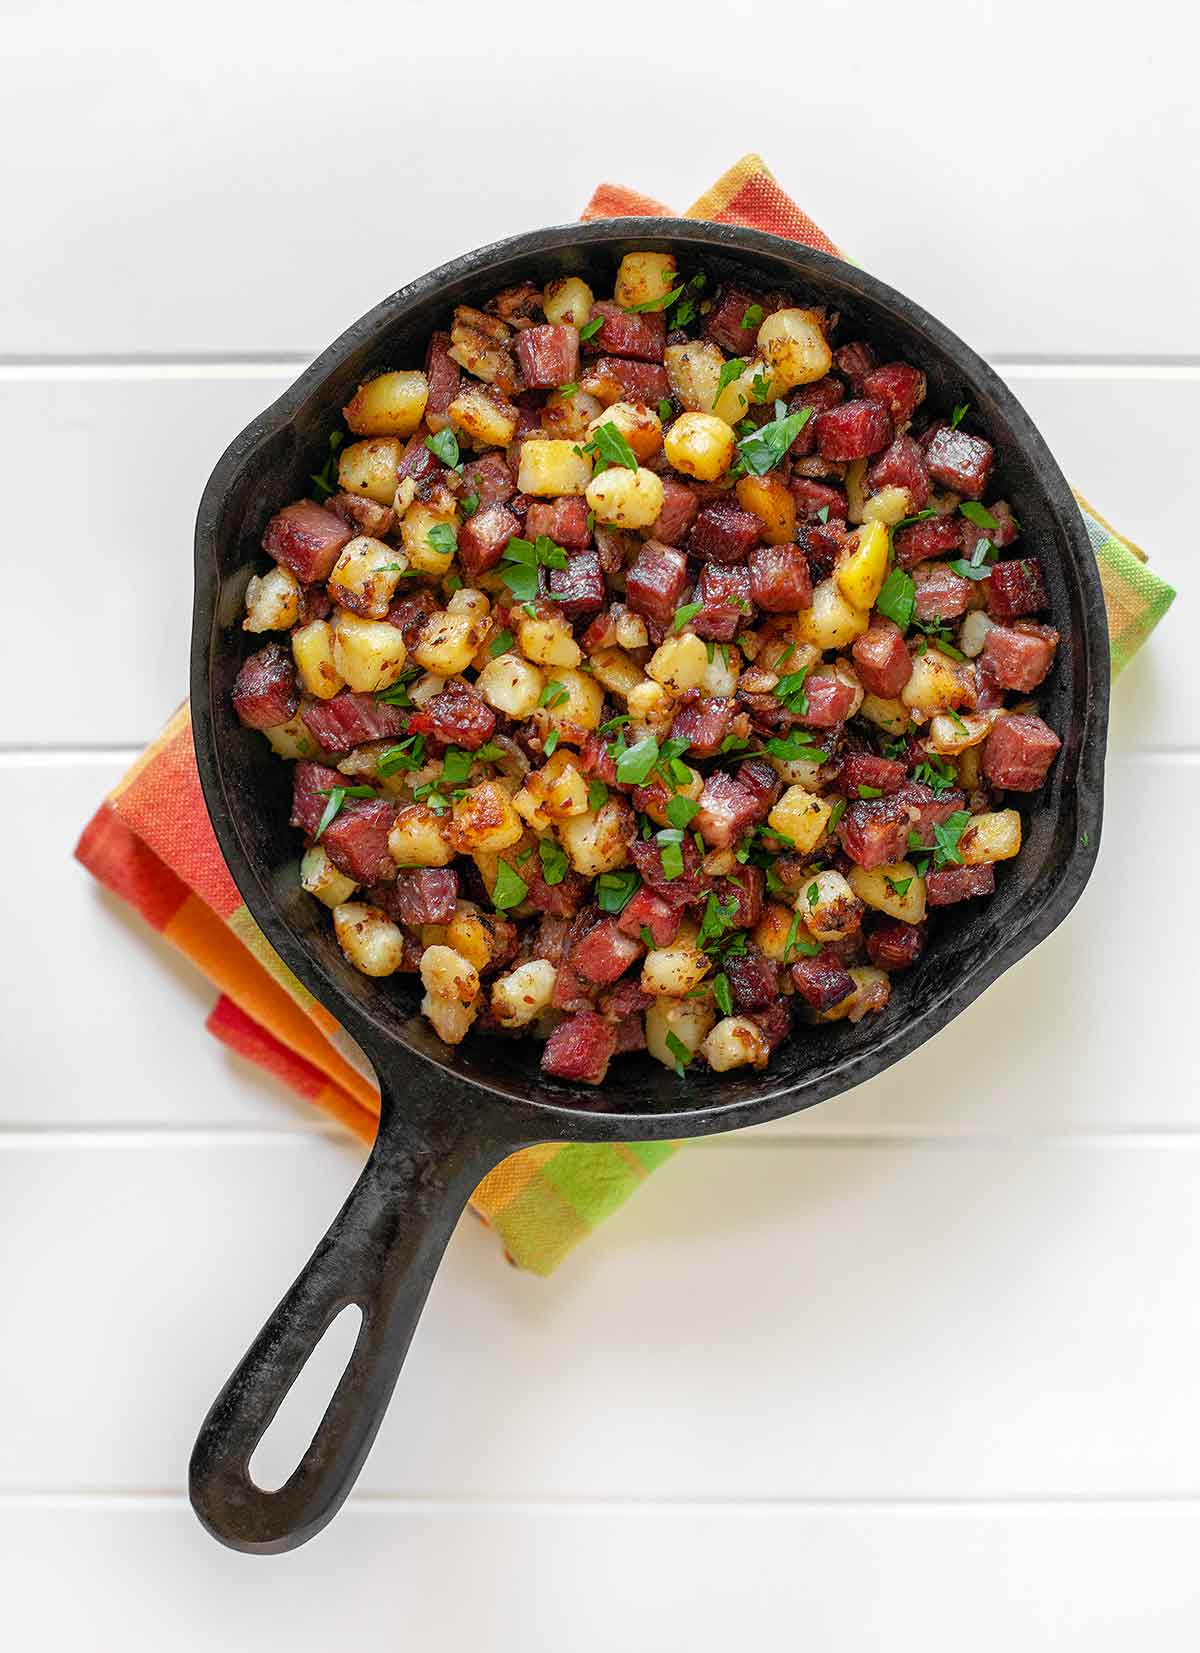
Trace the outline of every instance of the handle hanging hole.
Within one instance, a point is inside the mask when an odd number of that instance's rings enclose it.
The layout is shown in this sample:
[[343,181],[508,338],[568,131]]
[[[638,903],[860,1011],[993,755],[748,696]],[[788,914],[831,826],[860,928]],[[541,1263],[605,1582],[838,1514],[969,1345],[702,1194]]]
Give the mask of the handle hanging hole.
[[279,1409],[257,1444],[247,1466],[252,1480],[263,1492],[274,1492],[285,1484],[307,1451],[352,1355],[362,1325],[363,1312],[359,1304],[351,1303],[342,1308],[324,1333],[284,1397]]

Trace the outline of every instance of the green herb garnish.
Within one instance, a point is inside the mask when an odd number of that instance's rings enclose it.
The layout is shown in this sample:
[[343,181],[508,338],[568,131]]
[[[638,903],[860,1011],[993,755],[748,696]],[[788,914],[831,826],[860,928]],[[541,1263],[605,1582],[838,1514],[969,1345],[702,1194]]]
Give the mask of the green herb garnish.
[[779,418],[761,427],[751,435],[741,438],[737,445],[739,454],[738,467],[757,476],[764,475],[780,463],[813,413],[812,407],[805,407],[794,414]]
[[732,995],[728,979],[724,972],[719,972],[713,979],[713,994],[715,1002],[724,1015],[731,1015],[733,1011]]
[[672,626],[673,633],[679,633],[687,623],[700,613],[705,605],[701,602],[694,602],[682,606],[675,611]]
[[327,790],[321,788],[318,794],[327,797],[328,801],[314,837],[314,843],[320,839],[326,829],[341,810],[347,798],[375,798],[377,794],[372,787],[364,785],[336,786]]
[[659,760],[660,752],[657,740],[649,735],[623,751],[616,759],[617,780],[624,784],[643,785]]
[[345,439],[343,432],[335,430],[330,433],[328,440],[329,453],[325,463],[320,472],[310,475],[318,500],[324,500],[337,491],[337,454]]
[[902,632],[908,630],[912,623],[916,604],[916,589],[914,580],[902,569],[894,568],[888,576],[876,600],[876,608],[888,618],[892,619]]
[[959,504],[959,513],[975,525],[988,530],[995,530],[999,528],[999,522],[985,507],[975,501],[966,501]]
[[609,794],[607,785],[601,780],[591,780],[588,787],[588,808],[593,813],[598,812],[608,800]]
[[492,895],[493,904],[501,912],[516,906],[524,900],[528,892],[528,885],[506,860],[501,859],[498,864],[496,877]]
[[667,803],[665,813],[668,821],[672,827],[686,828],[698,812],[700,807],[698,802],[681,795],[677,795]]
[[600,875],[596,882],[596,900],[602,911],[612,914],[621,913],[639,886],[639,878],[636,871],[629,869],[615,872],[607,872]]
[[600,330],[604,323],[605,317],[601,315],[589,320],[578,329],[580,340],[585,342],[593,338]]
[[446,426],[443,430],[426,437],[424,446],[447,466],[453,468],[460,463],[460,452],[458,443],[452,427]]
[[561,883],[568,869],[569,864],[567,854],[560,844],[551,835],[539,839],[538,847],[544,881],[548,885],[553,886]]

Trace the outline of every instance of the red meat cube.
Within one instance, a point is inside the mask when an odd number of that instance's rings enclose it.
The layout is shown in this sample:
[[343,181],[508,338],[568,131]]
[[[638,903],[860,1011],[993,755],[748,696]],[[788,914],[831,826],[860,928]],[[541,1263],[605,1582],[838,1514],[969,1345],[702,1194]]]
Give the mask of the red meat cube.
[[431,485],[447,474],[447,469],[432,451],[426,446],[424,429],[420,428],[409,440],[397,468],[397,481],[412,477],[419,496],[424,497]]
[[430,591],[423,589],[408,597],[402,598],[392,603],[386,617],[387,621],[401,631],[408,649],[414,646],[425,622],[437,608],[437,602]]
[[568,1011],[590,1011],[595,990],[576,970],[570,962],[564,960],[558,967],[551,1002],[554,1009]]
[[345,688],[331,699],[306,701],[301,708],[301,717],[318,744],[328,753],[341,754],[367,742],[402,735],[408,729],[405,712],[368,694],[358,694]]
[[851,650],[853,661],[864,690],[884,699],[892,699],[899,695],[912,674],[912,661],[899,628],[889,619],[877,617],[866,632],[854,641]]
[[588,512],[586,501],[582,496],[562,496],[551,501],[536,501],[529,506],[525,521],[526,537],[534,541],[542,534],[567,550],[587,550],[591,541],[587,522]]
[[572,948],[568,961],[578,974],[593,985],[606,985],[616,980],[645,950],[641,941],[622,932],[615,917],[609,916],[597,921]]
[[995,887],[995,871],[992,863],[976,866],[954,866],[939,870],[930,869],[926,875],[926,898],[928,906],[935,907],[948,905],[979,896],[993,894]]
[[867,933],[866,940],[868,955],[875,966],[889,972],[904,970],[916,964],[923,952],[927,941],[927,924],[909,924],[899,920],[887,918],[879,922]]
[[896,425],[901,426],[910,422],[916,408],[924,401],[926,393],[926,377],[920,370],[904,362],[894,361],[873,369],[863,377],[862,394],[887,406]]
[[394,913],[399,922],[412,926],[450,923],[458,896],[458,875],[453,867],[412,870],[400,873],[394,886]]
[[937,792],[923,783],[909,780],[900,788],[894,798],[908,810],[912,829],[927,843],[934,826],[944,823],[952,814],[964,808],[965,798],[963,792],[953,789]]
[[552,1032],[543,1050],[541,1069],[546,1074],[572,1082],[599,1085],[605,1078],[609,1063],[616,1049],[617,1037],[613,1024],[600,1015],[590,1010],[580,1012],[561,1022]]
[[351,528],[351,533],[380,537],[391,531],[394,523],[394,512],[392,508],[361,496],[348,493],[339,493],[329,499],[327,508]]
[[600,358],[586,370],[581,382],[585,390],[596,391],[614,383],[618,388],[622,399],[636,401],[652,407],[670,395],[670,384],[665,368],[655,363],[639,361],[615,356],[606,356]]
[[466,464],[462,474],[465,495],[477,495],[480,507],[506,503],[516,491],[514,478],[503,456],[497,452],[490,452]]
[[1039,560],[1032,557],[998,563],[992,569],[985,586],[988,613],[996,620],[1007,621],[1037,612],[1048,607],[1049,600],[1043,580]]
[[782,784],[776,769],[764,758],[751,758],[742,764],[735,774],[739,785],[754,797],[756,805],[756,820],[765,819],[779,794]]
[[780,986],[777,966],[756,947],[750,944],[744,953],[727,955],[722,964],[722,968],[729,982],[735,1011],[739,1013],[768,1008],[780,995]]
[[[766,315],[772,314],[782,306],[779,295],[765,294],[732,284],[724,286],[705,320],[704,336],[731,356],[748,357],[753,353],[759,327]],[[763,314],[744,328],[742,324],[750,305],[757,305]]]
[[606,586],[598,555],[593,551],[585,551],[567,557],[567,569],[550,569],[548,575],[548,589],[562,613],[572,622],[601,609],[605,603]]
[[908,773],[904,764],[865,752],[849,752],[843,758],[841,768],[841,782],[848,798],[860,797],[860,786],[885,794],[892,794],[904,785]]
[[703,871],[702,858],[692,836],[689,832],[682,841],[683,873],[675,878],[667,878],[662,865],[661,846],[653,839],[636,838],[629,847],[632,859],[645,884],[670,905],[682,907],[702,898],[711,887],[712,878]]
[[687,558],[682,552],[650,540],[643,544],[626,576],[626,601],[631,608],[665,628],[671,625],[687,584]]
[[579,365],[579,333],[575,327],[564,325],[533,325],[519,332],[516,338],[516,352],[526,390],[553,389],[576,382]]
[[615,762],[609,751],[609,737],[605,735],[590,734],[580,751],[579,766],[585,775],[592,776],[604,782],[610,788],[618,785]]
[[771,1051],[777,1050],[790,1034],[792,1017],[790,1000],[783,998],[776,1001],[760,1010],[750,1012],[750,1019],[758,1025],[766,1038]]
[[496,715],[479,694],[464,683],[453,680],[426,704],[425,711],[431,720],[432,732],[442,741],[473,751],[491,739],[496,727]]
[[396,865],[388,851],[388,836],[395,821],[397,811],[395,802],[384,799],[348,799],[322,835],[321,842],[329,858],[338,869],[361,885],[382,882],[396,877]]
[[911,512],[921,511],[926,506],[930,491],[928,470],[922,449],[910,436],[901,435],[896,437],[867,470],[866,480],[869,491],[874,492],[886,486],[899,486],[907,491]]
[[997,625],[988,632],[981,656],[981,666],[985,664],[996,685],[1002,689],[1028,693],[1040,685],[1052,667],[1059,638],[1058,632],[1054,628],[1027,621],[1019,621],[1013,628]]
[[689,741],[689,755],[700,758],[714,756],[728,733],[735,710],[735,701],[720,697],[706,697],[697,699],[683,706],[671,724],[671,737]]
[[729,498],[719,498],[704,507],[699,513],[688,536],[687,547],[691,554],[700,558],[728,564],[742,563],[761,536],[762,522],[756,515],[744,510]]
[[799,719],[806,728],[828,729],[838,727],[849,715],[855,699],[855,689],[837,678],[817,676],[806,678],[803,688],[808,700],[808,709]]
[[748,558],[752,599],[760,608],[771,613],[795,613],[812,606],[812,580],[805,553],[797,545],[770,545],[755,548]]
[[290,825],[300,830],[309,841],[315,834],[328,802],[328,795],[333,788],[347,785],[347,778],[338,771],[325,765],[301,759],[294,764],[292,773],[293,797]]
[[496,503],[480,507],[458,530],[457,554],[460,565],[467,578],[472,579],[493,568],[500,562],[504,550],[511,538],[521,534],[521,523],[505,504]]
[[817,957],[805,957],[792,966],[792,978],[798,995],[815,1010],[822,1011],[832,1008],[854,991],[854,982],[837,956],[826,948]]
[[901,796],[897,794],[877,801],[851,801],[836,829],[844,851],[857,865],[870,869],[896,861],[904,855],[912,822]]
[[243,725],[250,728],[267,729],[286,722],[295,715],[299,702],[295,668],[290,648],[273,641],[244,660],[237,675],[232,693],[234,710]]
[[[640,1015],[654,1003],[653,996],[645,992],[635,978],[627,978],[599,996],[598,1006],[601,1013],[617,1024],[638,1017],[640,1030]],[[621,1030],[618,1024],[618,1052],[625,1048],[644,1048],[644,1039],[638,1044],[627,1047],[621,1043]]]
[[893,543],[898,563],[906,570],[910,570],[920,562],[945,555],[962,547],[965,519],[956,514],[932,518],[912,525],[895,533]]
[[1034,791],[1043,784],[1050,766],[1062,745],[1058,736],[1037,715],[1023,714],[1002,717],[998,719],[983,746],[982,766],[985,777],[994,786],[1017,791]]
[[[590,892],[590,881],[570,867],[559,883],[552,885],[545,882],[543,865],[536,854],[522,864],[520,874],[527,887],[526,900],[539,912],[554,920],[572,918],[585,907]],[[541,952],[535,952],[534,956],[550,956]]]
[[843,521],[832,519],[826,523],[816,523],[800,527],[797,532],[797,542],[804,551],[814,583],[828,577],[849,540],[849,534]]
[[833,364],[838,373],[848,380],[855,395],[862,396],[866,375],[877,366],[878,359],[873,347],[862,341],[855,341],[839,347],[834,353]]
[[681,922],[681,909],[668,903],[645,886],[637,890],[623,910],[618,920],[618,926],[624,935],[640,938],[643,928],[648,930],[655,947],[667,947],[674,940]]
[[962,615],[971,604],[974,594],[973,582],[956,574],[947,564],[934,564],[927,568],[918,567],[913,573],[915,588],[915,612],[918,619],[928,621],[938,618],[949,619]]
[[980,500],[985,490],[993,461],[993,450],[990,443],[959,428],[953,429],[946,425],[937,430],[928,445],[926,458],[931,476],[944,486],[973,500]]
[[699,502],[693,490],[685,484],[670,476],[663,476],[664,502],[659,516],[650,531],[650,538],[662,544],[672,546],[678,545],[692,525],[699,510]]
[[845,398],[845,388],[838,379],[828,376],[800,387],[788,398],[787,409],[789,414],[796,414],[807,408],[812,410],[812,414],[790,447],[789,454],[795,458],[805,457],[813,453],[816,447],[814,416],[840,404]]
[[302,500],[285,507],[269,520],[264,534],[263,545],[268,555],[291,570],[302,584],[327,581],[341,551],[353,536],[353,530],[335,513],[309,500]]
[[728,909],[732,901],[735,905],[728,921],[734,929],[748,929],[757,924],[762,914],[765,880],[762,868],[748,864],[739,867],[714,885],[713,893],[723,908]]
[[827,521],[845,520],[848,509],[847,496],[842,489],[805,477],[792,475],[788,483],[799,517],[810,522],[819,522],[822,510],[827,513]]
[[589,342],[589,349],[596,353],[659,363],[663,360],[666,333],[665,318],[662,312],[629,313],[613,301],[600,301],[593,304],[591,319],[602,318],[602,325]]
[[892,439],[893,429],[890,414],[881,402],[863,399],[843,403],[819,414],[813,422],[818,450],[823,458],[829,461],[851,461],[866,457],[886,447]]
[[730,643],[739,630],[752,624],[753,612],[750,601],[751,577],[747,567],[706,562],[702,567],[694,599],[704,605],[685,628],[708,640]]
[[424,417],[429,430],[436,433],[450,424],[448,409],[460,389],[461,377],[459,366],[450,356],[451,341],[449,333],[437,330],[431,335],[426,353],[425,370],[429,388]]
[[758,799],[732,776],[722,771],[716,771],[705,778],[699,802],[699,811],[693,819],[693,827],[700,832],[711,849],[726,849],[737,843],[748,829],[759,817]]

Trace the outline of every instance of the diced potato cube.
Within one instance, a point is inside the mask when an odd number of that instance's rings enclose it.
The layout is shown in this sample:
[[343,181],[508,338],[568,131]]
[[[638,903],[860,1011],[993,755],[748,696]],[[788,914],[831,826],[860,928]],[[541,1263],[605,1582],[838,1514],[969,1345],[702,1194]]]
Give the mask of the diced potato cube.
[[338,481],[342,490],[373,499],[382,505],[393,504],[397,486],[397,470],[403,453],[403,443],[398,437],[385,437],[372,438],[348,445],[341,450],[338,466]]
[[700,687],[708,664],[706,647],[702,639],[689,632],[665,639],[647,664],[646,674],[667,689],[677,694]]
[[862,505],[861,518],[862,522],[877,522],[890,528],[913,512],[912,498],[907,489],[896,485],[887,485],[866,498]]
[[843,648],[868,629],[870,622],[869,610],[859,609],[849,602],[840,589],[835,578],[831,576],[814,586],[812,607],[797,615],[797,630],[802,640],[823,651]]
[[618,401],[600,413],[587,426],[588,439],[594,438],[597,428],[609,423],[624,437],[639,462],[648,461],[663,447],[662,425],[657,413],[641,404],[628,401]]
[[625,308],[663,299],[676,286],[676,262],[673,254],[650,252],[634,252],[625,255],[621,260],[614,289],[614,301]]
[[633,529],[649,527],[656,521],[663,507],[664,491],[661,479],[653,472],[641,467],[634,472],[622,466],[612,466],[590,481],[585,490],[588,505],[599,522],[621,528]]
[[[776,962],[783,962],[785,955],[785,949],[788,937],[793,933],[794,913],[778,901],[766,901],[761,916],[752,933],[753,942],[765,956]],[[795,954],[789,962],[795,962]]]
[[726,421],[710,413],[685,411],[668,429],[665,440],[666,457],[675,470],[701,481],[715,481],[722,477],[732,464],[736,443],[735,433]]
[[710,413],[716,398],[724,356],[716,345],[704,339],[683,344],[666,346],[664,362],[672,393],[686,411]]
[[642,738],[643,733],[658,733],[672,721],[678,708],[677,700],[663,685],[647,678],[630,690],[626,698],[627,710],[633,722],[632,727],[639,730],[637,738]]
[[628,847],[625,836],[625,813],[616,801],[610,797],[596,813],[592,811],[565,819],[559,823],[558,832],[573,868],[584,876],[594,877],[604,872],[616,870],[628,862]]
[[381,909],[364,903],[344,902],[333,909],[333,920],[335,935],[345,957],[359,972],[372,977],[382,977],[392,974],[399,968],[403,958],[404,938],[401,930]]
[[995,624],[981,608],[967,613],[960,626],[958,636],[958,648],[968,658],[976,658],[982,651],[988,634]]
[[486,969],[497,955],[500,945],[497,933],[497,919],[491,915],[483,913],[475,903],[468,901],[457,901],[450,923],[445,928],[444,943],[465,958],[480,972]]
[[315,844],[306,851],[300,862],[300,880],[303,888],[330,908],[334,908],[348,901],[358,886],[354,881],[339,870],[329,858],[323,846]]
[[900,700],[910,711],[928,717],[968,704],[974,697],[965,673],[954,660],[932,647],[914,657],[912,675],[901,691]]
[[749,360],[737,377],[727,383],[716,398],[712,411],[732,427],[747,415],[752,406],[772,401],[783,388],[770,364],[758,355]]
[[926,916],[926,888],[924,878],[920,877],[912,863],[904,860],[872,869],[855,866],[850,869],[849,882],[854,893],[864,904],[893,918],[912,924],[921,922]]
[[435,997],[457,999],[460,1003],[469,1004],[478,996],[480,988],[479,976],[473,965],[451,947],[434,945],[426,948],[420,964],[420,975],[426,990]]
[[847,521],[852,524],[860,524],[864,521],[865,501],[865,477],[867,465],[866,459],[858,459],[849,463],[846,469],[844,484],[847,497]]
[[[697,771],[684,763],[690,778],[686,784],[682,785],[672,779],[673,796],[680,796],[695,801],[699,800],[703,787],[703,776]],[[665,827],[669,825],[666,808],[670,798],[652,790],[646,803],[642,806],[643,812],[659,825]],[[713,871],[706,862],[706,870]]]
[[552,325],[570,324],[580,329],[590,318],[594,295],[589,285],[577,276],[554,279],[543,289],[543,309],[548,323]]
[[274,752],[285,760],[317,757],[319,749],[317,744],[298,711],[295,716],[287,722],[262,731]]
[[798,785],[788,787],[768,814],[767,823],[769,828],[787,838],[798,854],[808,854],[824,836],[832,810],[831,804]]
[[842,657],[834,661],[830,670],[833,677],[846,685],[853,691],[855,697],[846,714],[847,719],[855,717],[861,708],[865,696],[857,670],[850,659]]
[[955,756],[985,740],[995,721],[996,713],[986,712],[961,715],[935,715],[929,723],[929,746],[940,755]]
[[408,437],[415,431],[424,414],[428,393],[428,382],[424,373],[415,370],[385,372],[360,385],[351,401],[343,410],[343,415],[350,430],[357,435],[370,437],[381,436]]
[[795,542],[797,519],[795,501],[785,481],[777,474],[770,473],[761,477],[746,475],[738,480],[735,491],[738,502],[743,508],[758,517],[763,524],[763,534],[768,545],[789,544]]
[[427,672],[408,686],[408,695],[416,706],[423,707],[436,697],[445,687],[446,679],[434,673]]
[[487,628],[488,621],[466,614],[444,611],[432,614],[423,624],[412,652],[414,661],[428,671],[447,677],[460,673],[469,666]]
[[755,1022],[745,1016],[729,1016],[716,1023],[700,1045],[700,1053],[714,1072],[725,1072],[743,1066],[752,1066],[759,1069],[767,1068],[770,1056],[770,1045],[765,1035]]
[[476,1004],[466,1005],[457,1000],[427,993],[422,999],[421,1010],[433,1027],[439,1038],[446,1044],[453,1045],[460,1043],[465,1037],[477,1015]]
[[560,746],[542,768],[527,775],[522,787],[513,798],[514,808],[529,825],[539,831],[545,831],[554,821],[586,813],[588,809],[588,787],[585,778],[576,766],[575,754]]
[[521,838],[524,828],[507,790],[499,780],[489,780],[474,786],[454,802],[451,820],[446,830],[447,837],[460,853],[472,854],[478,850],[497,853],[512,846]]
[[836,581],[842,595],[857,610],[871,610],[886,578],[889,548],[889,535],[881,522],[867,522],[852,536],[835,572]]
[[577,444],[564,439],[539,439],[531,437],[522,442],[518,475],[518,488],[523,492],[539,498],[586,494],[592,474],[592,462],[588,454],[577,452]]
[[661,997],[645,1012],[645,1027],[648,1053],[668,1068],[675,1070],[679,1058],[667,1043],[668,1035],[672,1035],[690,1056],[694,1056],[717,1017],[707,996],[693,999],[676,999]]
[[538,958],[529,960],[506,975],[497,978],[491,989],[491,1007],[496,1018],[504,1027],[515,1028],[526,1025],[551,1003],[558,971],[548,960]]
[[1017,809],[1007,808],[1002,810],[976,815],[963,831],[958,844],[958,852],[964,864],[974,866],[1008,859],[1017,855],[1021,847],[1022,835],[1021,817]]
[[489,662],[479,674],[475,687],[492,708],[516,720],[528,718],[536,708],[545,684],[545,677],[538,668],[513,653],[506,653]]
[[643,964],[641,983],[643,990],[655,997],[683,998],[707,973],[710,961],[705,953],[685,947],[673,946],[654,950],[648,953]]
[[968,794],[983,785],[982,771],[982,745],[965,749],[957,758],[957,785]]
[[738,650],[727,644],[712,645],[711,657],[707,659],[704,673],[700,687],[704,695],[725,698],[732,697],[736,691],[740,670],[741,658]]
[[904,733],[909,727],[907,709],[899,699],[886,699],[869,693],[864,696],[860,709],[860,715],[876,726],[895,736]]
[[639,664],[621,649],[609,647],[597,650],[590,658],[590,663],[596,679],[606,690],[623,698],[643,679],[643,672]]
[[456,531],[453,511],[434,510],[423,502],[413,502],[399,525],[408,565],[422,573],[441,577],[449,569],[456,547]]
[[329,579],[327,592],[333,601],[371,618],[382,619],[387,613],[407,560],[399,555],[393,546],[370,536],[360,535],[350,540],[341,553]]
[[812,309],[789,308],[777,311],[764,319],[757,333],[757,347],[759,354],[771,363],[776,379],[777,393],[818,380],[828,373],[832,364],[832,353],[824,333],[821,313]]
[[243,629],[252,633],[290,629],[298,619],[301,594],[300,584],[290,569],[277,565],[261,576],[253,576],[247,585]]
[[333,658],[335,669],[354,692],[371,693],[388,687],[399,679],[405,665],[406,649],[401,630],[383,621],[368,619],[343,609],[336,609],[332,622]]
[[649,643],[649,635],[645,619],[630,608],[622,608],[615,619],[614,628],[617,643],[621,649],[630,650],[646,647]]
[[346,685],[335,663],[333,647],[333,629],[326,620],[316,620],[292,632],[291,641],[293,657],[301,683],[307,693],[317,698],[330,699]]
[[589,439],[589,428],[604,409],[604,404],[596,397],[581,389],[566,387],[567,393],[557,389],[548,395],[541,411],[541,427],[548,437],[566,439],[583,446]]
[[523,614],[516,627],[516,641],[527,659],[546,667],[576,667],[582,659],[582,652],[576,642],[566,621],[557,613],[549,614],[539,611],[535,617]]
[[513,440],[518,424],[518,410],[499,393],[482,384],[464,382],[448,408],[449,417],[459,431],[478,447],[505,447]]
[[452,592],[446,606],[449,613],[469,615],[475,620],[483,620],[488,618],[491,612],[491,604],[485,592],[469,587],[464,587]]
[[891,990],[890,979],[886,972],[871,966],[851,966],[848,972],[854,984],[854,989],[845,999],[816,1017],[819,1022],[833,1022],[845,1019],[857,1024],[869,1011],[882,1011],[889,1001]]
[[590,675],[568,667],[556,668],[548,680],[547,688],[552,692],[541,713],[550,728],[558,729],[562,739],[569,741],[580,741],[601,723],[603,708],[603,691],[601,685]]
[[414,804],[399,811],[388,838],[389,853],[398,866],[424,868],[446,866],[454,857],[455,851],[443,831],[442,820],[424,805]]
[[802,882],[795,905],[811,935],[818,941],[826,942],[841,939],[860,929],[864,904],[843,874],[827,868]]

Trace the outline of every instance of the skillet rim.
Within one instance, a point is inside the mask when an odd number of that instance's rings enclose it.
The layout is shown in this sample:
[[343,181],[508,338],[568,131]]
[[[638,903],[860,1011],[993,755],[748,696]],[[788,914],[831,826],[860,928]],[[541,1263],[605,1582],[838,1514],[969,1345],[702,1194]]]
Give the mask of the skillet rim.
[[[882,1071],[927,1041],[1057,927],[1075,905],[1093,871],[1100,840],[1109,684],[1108,629],[1099,573],[1082,518],[1066,480],[1025,410],[997,373],[953,332],[909,298],[850,263],[760,231],[681,218],[619,218],[552,226],[508,237],[452,259],[380,301],[343,332],[277,399],[244,427],[216,463],[201,498],[195,532],[195,590],[191,651],[192,728],[202,793],[221,852],[251,915],[291,971],[359,1042],[375,1067],[385,1094],[396,1087],[390,1064],[415,1062],[414,1083],[443,1087],[448,1101],[470,1101],[503,1110],[522,1140],[653,1140],[729,1130],[783,1116],[838,1095]],[[949,983],[927,1009],[884,1030],[868,1048],[833,1063],[821,1072],[748,1099],[647,1113],[595,1112],[596,1091],[576,1086],[580,1106],[513,1096],[511,1090],[455,1070],[409,1045],[345,992],[287,923],[243,843],[227,794],[214,714],[212,661],[221,645],[216,534],[223,502],[264,442],[282,430],[347,358],[449,282],[479,276],[506,260],[564,246],[655,241],[687,243],[700,252],[731,253],[783,262],[801,284],[807,275],[840,286],[871,311],[919,331],[1000,406],[1070,557],[1063,576],[1076,590],[1083,617],[1077,700],[1071,715],[1082,722],[1074,796],[1077,829],[1056,861],[1060,872],[1048,897],[995,951]]]

